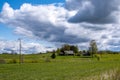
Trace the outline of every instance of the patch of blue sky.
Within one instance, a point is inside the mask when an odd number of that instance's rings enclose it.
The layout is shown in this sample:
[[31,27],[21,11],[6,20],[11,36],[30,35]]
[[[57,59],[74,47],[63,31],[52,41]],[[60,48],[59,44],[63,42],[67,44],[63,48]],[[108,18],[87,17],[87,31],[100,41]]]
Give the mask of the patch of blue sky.
[[42,5],[46,4],[59,3],[65,3],[65,0],[0,0],[0,13],[5,2],[8,2],[6,3],[10,4],[10,6],[14,9],[19,9],[21,5],[25,3],[29,3],[33,5],[37,5],[42,4]]
[[17,37],[13,32],[13,29],[4,24],[0,23],[0,39],[15,40]]

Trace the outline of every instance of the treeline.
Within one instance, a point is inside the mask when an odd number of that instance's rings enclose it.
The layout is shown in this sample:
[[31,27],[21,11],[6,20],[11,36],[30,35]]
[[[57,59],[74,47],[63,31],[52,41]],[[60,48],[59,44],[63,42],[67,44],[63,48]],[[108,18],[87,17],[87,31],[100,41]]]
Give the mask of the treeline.
[[78,46],[66,44],[65,43],[62,47],[57,49],[56,52],[59,53],[65,51],[73,51],[74,53],[78,53],[79,51],[79,50]]
[[103,50],[105,51],[98,51],[98,54],[120,54],[120,52],[107,50]]

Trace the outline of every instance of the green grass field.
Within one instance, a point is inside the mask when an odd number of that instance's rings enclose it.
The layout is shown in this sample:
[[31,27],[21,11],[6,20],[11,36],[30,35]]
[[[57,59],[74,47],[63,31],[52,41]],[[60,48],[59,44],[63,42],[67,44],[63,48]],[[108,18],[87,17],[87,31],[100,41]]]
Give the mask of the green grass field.
[[[95,58],[84,58],[77,56],[58,56],[54,59],[51,59],[48,57],[52,54],[39,54],[24,55],[24,62],[26,63],[20,64],[19,63],[19,56],[17,55],[9,55],[3,54],[5,55],[0,55],[0,59],[5,59],[7,64],[0,64],[0,80],[110,80],[110,79],[100,79],[102,75],[103,78],[107,73],[107,76],[113,74],[114,74],[115,70],[120,70],[120,54],[107,54],[100,56],[100,60],[99,61]],[[13,59],[14,59],[18,62],[16,63],[11,63],[9,62]],[[48,59],[50,60],[50,62],[45,60]],[[114,80],[112,78],[111,80]],[[118,73],[120,73],[119,71]],[[117,80],[116,78],[115,80]],[[119,80],[120,78],[118,79]]]

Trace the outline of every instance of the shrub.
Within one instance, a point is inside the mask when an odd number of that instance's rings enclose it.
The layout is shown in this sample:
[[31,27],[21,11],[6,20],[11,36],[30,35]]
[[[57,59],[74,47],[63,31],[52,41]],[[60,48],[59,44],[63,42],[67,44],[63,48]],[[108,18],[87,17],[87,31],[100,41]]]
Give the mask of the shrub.
[[45,62],[50,62],[50,58],[48,57],[46,57],[45,60]]
[[37,60],[33,60],[30,62],[34,63],[38,63],[38,61]]
[[76,56],[81,56],[81,53],[77,53]]
[[95,55],[95,57],[96,57],[99,62],[100,60],[100,56],[99,55]]
[[57,58],[56,57],[55,53],[52,53],[51,58],[53,59]]
[[13,59],[8,62],[8,63],[12,64],[13,63],[17,63],[17,60],[15,59]]
[[6,62],[4,59],[0,59],[0,64],[5,64]]

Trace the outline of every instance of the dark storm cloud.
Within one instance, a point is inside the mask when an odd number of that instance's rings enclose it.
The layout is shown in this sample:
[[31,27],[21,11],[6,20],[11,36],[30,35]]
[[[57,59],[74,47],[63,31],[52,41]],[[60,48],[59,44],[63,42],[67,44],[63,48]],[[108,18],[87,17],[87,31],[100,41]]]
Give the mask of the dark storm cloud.
[[88,1],[86,0],[66,0],[65,7],[66,9],[71,10],[78,10],[82,5],[83,1]]
[[[69,0],[68,1],[69,5],[76,6],[79,6],[79,8],[77,7],[79,11],[75,14],[77,15],[75,15],[68,20],[69,22],[78,23],[83,22],[94,23],[99,24],[97,23],[102,24],[107,23],[111,23],[116,21],[114,17],[116,16],[112,16],[112,14],[114,11],[118,11],[120,9],[118,9],[120,5],[120,1],[118,0],[71,0],[71,3],[69,3]],[[77,4],[81,4],[83,6],[75,5]],[[71,8],[70,6],[68,9]],[[73,5],[72,4],[73,2]]]
[[109,40],[107,44],[113,46],[119,46],[120,45],[120,41],[115,41],[114,39],[110,39],[112,40]]
[[95,25],[97,24],[92,25],[94,24],[82,23],[81,26],[86,29],[88,29],[94,31],[99,31],[107,29],[104,27],[102,26],[104,25]]
[[65,33],[66,28],[63,26],[57,26],[57,27],[52,24],[49,22],[45,23],[47,22],[43,23],[45,22],[40,22],[32,20],[32,21],[28,18],[30,17],[26,17],[27,21],[20,22],[26,24],[26,27],[23,28],[25,28],[33,33],[34,35],[35,36],[40,39],[46,40],[52,42],[67,43],[76,43],[87,42],[91,39],[86,38],[82,38],[81,36],[81,38],[76,36],[77,35],[69,35]]

